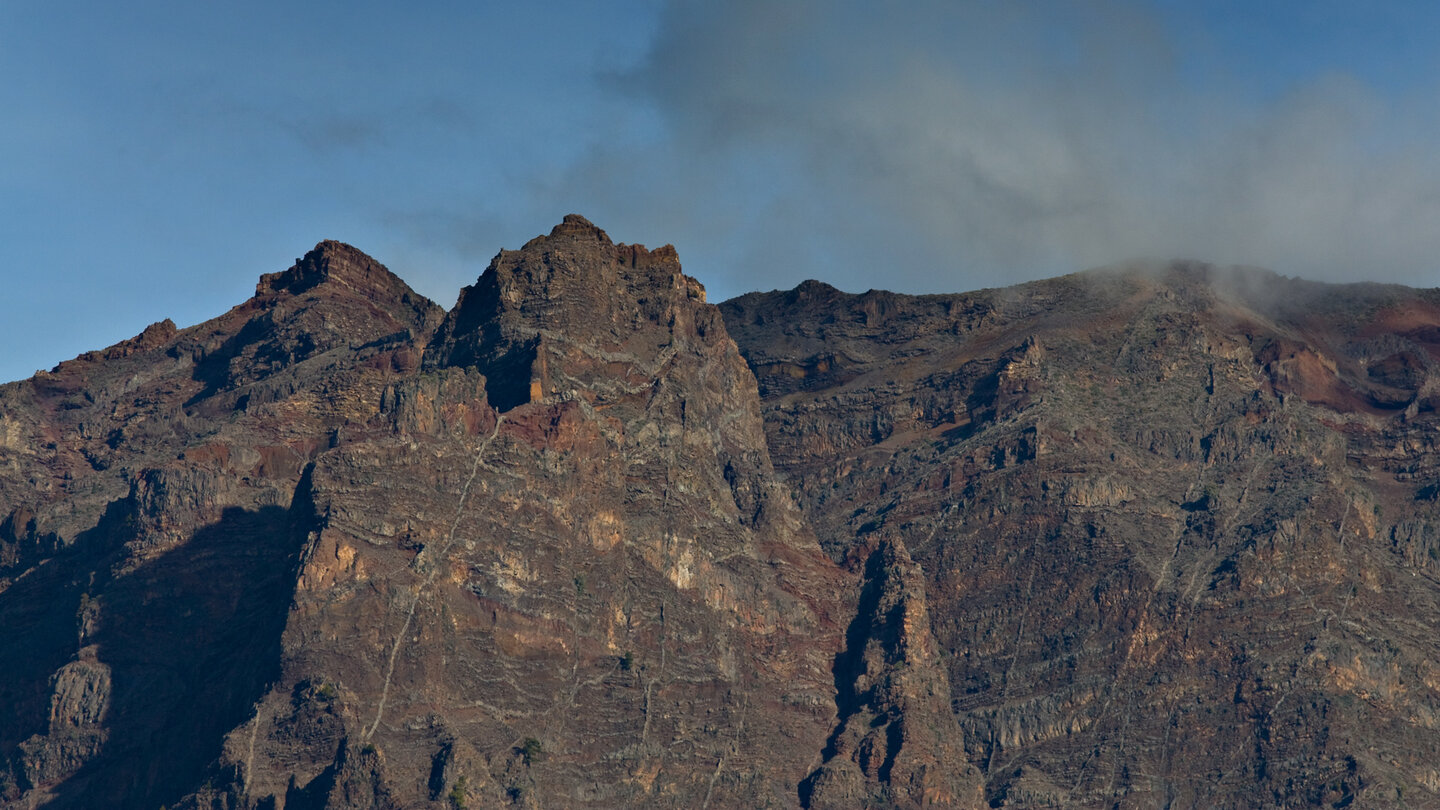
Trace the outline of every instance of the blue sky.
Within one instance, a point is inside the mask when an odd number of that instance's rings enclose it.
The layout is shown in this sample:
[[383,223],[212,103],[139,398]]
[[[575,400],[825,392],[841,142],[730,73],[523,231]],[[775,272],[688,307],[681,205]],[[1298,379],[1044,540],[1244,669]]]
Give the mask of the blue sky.
[[169,317],[185,327],[247,299],[259,274],[283,269],[322,238],[351,241],[446,307],[501,247],[516,247],[572,212],[584,213],[618,240],[678,246],[684,266],[719,298],[821,278],[849,290],[955,291],[1001,285],[1138,257],[1182,257],[1251,264],[1310,278],[1440,285],[1440,7],[1430,3],[1291,2],[911,0],[512,2],[332,3],[6,0],[0,13],[0,270],[8,305],[0,322],[0,379],[17,379]]

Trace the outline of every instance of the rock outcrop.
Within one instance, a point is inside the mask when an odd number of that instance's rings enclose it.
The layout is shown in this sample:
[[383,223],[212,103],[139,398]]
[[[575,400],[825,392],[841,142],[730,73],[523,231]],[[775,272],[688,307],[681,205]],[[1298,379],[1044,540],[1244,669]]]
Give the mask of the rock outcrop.
[[1435,385],[1440,376],[1440,293],[1375,285],[1327,286],[1252,271],[1179,264],[1098,271],[1008,289],[948,296],[849,295],[813,282],[789,292],[750,295],[722,304],[729,328],[758,376],[772,455],[825,547],[839,560],[877,537],[900,537],[924,572],[926,602],[952,690],[954,721],[992,807],[1421,806],[1436,802],[1440,697],[1434,677],[1437,562],[1430,554],[1437,475]]
[[0,795],[3,808],[806,807],[1416,807],[1440,800],[1440,635],[1440,517],[1440,293],[1374,285],[1335,287],[1189,263],[1098,271],[1002,290],[948,296],[850,295],[818,282],[711,306],[671,249],[620,244],[573,214],[548,234],[497,256],[448,314],[356,248],[325,241],[284,272],[262,276],[255,297],[211,321],[181,330],[169,322],[0,390]]
[[840,721],[827,745],[825,763],[802,784],[802,803],[809,808],[924,807],[978,808],[984,806],[979,772],[969,763],[951,713],[951,691],[941,652],[933,637],[921,569],[911,559],[902,540],[886,538],[866,559],[857,613],[847,632],[848,647],[835,663]]
[[[113,419],[159,441],[103,440],[105,465],[69,466],[65,487],[95,494],[30,500],[9,508],[7,588],[0,592],[0,616],[34,631],[4,642],[13,653],[45,651],[8,681],[22,712],[0,738],[10,759],[3,797],[53,806],[393,807],[452,806],[792,806],[835,720],[832,662],[843,642],[848,577],[824,556],[771,467],[753,377],[699,283],[683,275],[673,249],[618,245],[580,217],[569,217],[549,235],[499,256],[447,317],[353,247],[325,242],[286,272],[262,277],[255,299],[210,323],[172,333],[119,365],[83,358],[56,370],[91,419]],[[73,728],[45,727],[41,710],[84,660],[114,670],[109,712],[83,749]],[[17,422],[59,431],[39,394],[50,379],[9,386]],[[144,422],[128,412],[136,396],[155,402]],[[83,434],[117,435],[108,420]],[[73,535],[61,518],[94,527]]]
[[[403,807],[456,794],[485,806],[736,806],[791,802],[833,711],[829,664],[839,640],[839,575],[823,556],[770,469],[753,380],[719,317],[668,252],[612,245],[597,228],[573,216],[547,236],[500,255],[442,324],[420,382],[399,381],[382,396],[372,432],[317,457],[308,487],[317,526],[305,548],[284,643],[284,672],[247,724],[231,734],[223,760],[237,774],[229,795],[242,805],[282,799],[289,788],[359,781]],[[290,731],[315,709],[294,696],[299,683],[327,683],[355,716],[340,714],[322,747]],[[368,787],[363,800],[330,796],[340,806],[372,806]],[[356,751],[379,752],[356,777]],[[810,740],[778,752],[765,741]]]
[[[0,387],[4,442],[0,449],[0,510],[8,513],[0,530],[0,623],[15,630],[0,635],[0,792],[2,800],[58,807],[152,807],[172,803],[211,779],[227,732],[240,725],[281,670],[281,644],[305,539],[315,519],[309,506],[307,472],[316,457],[370,418],[388,381],[418,367],[422,346],[444,313],[364,254],[337,243],[322,243],[287,272],[262,278],[255,297],[214,320],[181,331],[163,322],[110,350],[88,353],[28,380]],[[48,711],[70,674],[109,670],[109,697],[103,720],[57,733]],[[66,741],[78,734],[90,740],[82,750]]]

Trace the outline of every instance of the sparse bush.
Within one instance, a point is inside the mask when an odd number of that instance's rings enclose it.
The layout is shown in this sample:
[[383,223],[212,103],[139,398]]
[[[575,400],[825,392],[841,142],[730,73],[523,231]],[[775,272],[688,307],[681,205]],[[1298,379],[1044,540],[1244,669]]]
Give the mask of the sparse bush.
[[543,745],[538,739],[532,737],[526,738],[522,745],[517,749],[527,766],[531,765],[544,759],[545,753]]
[[467,805],[467,777],[461,776],[452,787],[448,795],[448,800],[452,807],[458,810],[464,810]]

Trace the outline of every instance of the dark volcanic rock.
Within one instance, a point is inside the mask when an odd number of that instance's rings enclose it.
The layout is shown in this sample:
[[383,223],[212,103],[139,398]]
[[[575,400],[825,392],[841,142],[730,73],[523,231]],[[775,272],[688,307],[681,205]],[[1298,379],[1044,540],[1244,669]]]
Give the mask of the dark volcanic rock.
[[696,340],[729,343],[715,308],[691,305],[705,302],[704,288],[682,273],[675,249],[668,245],[651,252],[639,245],[614,245],[606,233],[578,215],[571,214],[546,237],[537,237],[519,251],[501,251],[476,284],[464,289],[427,356],[427,367],[474,366],[487,377],[490,403],[502,412],[529,401],[557,395],[577,395],[599,405],[650,384],[654,369],[634,368],[631,361],[666,362],[676,335],[692,336]]
[[[165,322],[107,351],[89,353],[27,381],[0,386],[0,512],[0,624],[15,629],[0,638],[0,798],[57,807],[155,807],[197,789],[217,761],[225,733],[238,726],[280,671],[280,649],[303,544],[314,519],[305,472],[320,452],[368,426],[388,382],[418,366],[423,344],[444,313],[361,253],[338,243],[324,243],[287,273],[262,281],[256,297],[211,321],[182,331]],[[78,661],[109,669],[109,695],[103,721],[55,726],[48,707],[66,705]]]
[[721,305],[729,326],[760,379],[771,451],[824,545],[839,560],[876,536],[901,537],[922,568],[933,631],[948,671],[956,725],[993,806],[1146,807],[1420,806],[1438,801],[1437,595],[1432,483],[1440,473],[1434,406],[1440,297],[1434,292],[1363,284],[1338,288],[1195,264],[1090,273],[994,291],[948,296],[847,295],[811,282],[789,292],[749,295]]
[[933,638],[921,570],[911,559],[902,540],[886,540],[867,557],[857,614],[847,633],[848,647],[835,664],[841,722],[827,745],[825,763],[802,784],[802,799],[809,808],[900,807],[982,807],[979,772],[969,764],[951,715],[951,691],[939,648]]
[[0,388],[0,782],[2,807],[370,808],[517,807],[1425,807],[1440,801],[1440,611],[1439,293],[1373,285],[1335,287],[1193,264],[1100,271],[1000,290],[948,296],[850,295],[818,282],[711,306],[670,249],[619,244],[573,215],[548,234],[498,256],[447,314],[355,248],[325,241],[286,271],[261,277],[254,299],[187,330],[163,321],[130,340]]
[[[230,735],[224,759],[239,777],[229,790],[243,805],[330,778],[378,786],[374,795],[410,807],[458,791],[485,806],[758,806],[793,803],[797,785],[823,741],[833,710],[829,662],[839,644],[839,575],[823,556],[771,472],[752,379],[717,315],[674,261],[635,247],[618,249],[582,219],[571,218],[551,234],[497,260],[445,322],[422,380],[399,382],[382,397],[387,432],[335,448],[316,459],[311,490],[318,526],[306,549],[284,645],[284,673],[247,725]],[[297,724],[296,683],[332,683],[339,703],[355,709],[321,745],[288,731]],[[462,347],[488,347],[486,333],[532,348],[523,363],[502,368],[525,382],[526,394],[493,411],[495,364]],[[368,787],[329,798],[337,806],[372,806]],[[355,750],[384,754],[352,777]]]
[[[262,277],[255,299],[212,322],[155,339],[116,362],[83,357],[40,379],[0,389],[7,411],[6,552],[0,619],[27,630],[3,641],[4,697],[18,712],[0,728],[7,764],[3,798],[52,806],[310,807],[551,806],[791,806],[836,720],[831,663],[843,644],[848,578],[823,555],[770,465],[753,377],[700,286],[682,274],[673,250],[616,245],[585,220],[571,216],[551,234],[498,258],[441,326],[439,311],[352,247],[326,242],[286,272]],[[114,672],[103,718],[56,724],[45,712],[91,719],[75,694],[82,663]],[[44,456],[29,435],[61,435]],[[45,474],[60,482],[49,490],[33,486]]]

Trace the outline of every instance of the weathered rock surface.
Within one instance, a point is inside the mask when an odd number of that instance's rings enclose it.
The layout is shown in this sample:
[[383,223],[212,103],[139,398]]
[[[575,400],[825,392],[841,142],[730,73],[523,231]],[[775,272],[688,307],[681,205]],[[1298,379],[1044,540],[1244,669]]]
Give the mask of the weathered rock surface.
[[923,570],[933,633],[948,670],[955,722],[992,806],[1141,807],[1426,806],[1440,802],[1436,611],[1440,569],[1434,545],[1440,293],[1374,285],[1325,286],[1243,271],[1184,264],[1087,273],[1008,289],[949,296],[848,295],[811,281],[790,292],[748,295],[721,306],[760,383],[772,455],[826,548],[839,560],[874,536],[901,538]]
[[922,573],[899,538],[885,541],[867,557],[856,617],[847,632],[847,648],[835,665],[841,721],[827,745],[825,763],[802,784],[802,798],[810,808],[901,807],[982,807],[979,772],[968,762],[951,714],[951,691],[938,646],[932,636]]
[[839,807],[1423,807],[1440,802],[1440,583],[1439,292],[1370,285],[1335,287],[1189,264],[1092,272],[1003,290],[948,296],[848,295],[816,282],[711,306],[670,249],[617,244],[583,217],[569,216],[549,234],[497,257],[447,314],[355,248],[326,241],[285,272],[262,276],[253,299],[195,328],[160,322],[133,339],[0,389],[0,782],[0,806],[72,808]]
[[[212,773],[225,734],[246,720],[256,700],[282,672],[281,645],[303,544],[315,518],[307,503],[292,509],[314,458],[377,410],[386,382],[420,363],[413,344],[433,331],[444,313],[355,249],[327,241],[283,273],[262,278],[255,297],[214,320],[182,331],[165,322],[107,351],[89,353],[29,380],[0,387],[0,496],[6,517],[0,530],[0,623],[9,630],[0,639],[0,752],[0,798],[27,806],[45,798],[54,807],[159,806],[194,790]],[[110,671],[108,709],[84,750],[58,758],[52,753],[59,737],[47,716],[77,661],[92,661]]]
[[[458,793],[483,806],[759,806],[790,803],[833,713],[829,664],[838,641],[838,577],[770,472],[753,380],[718,317],[668,252],[616,247],[596,228],[574,217],[520,251],[502,253],[446,320],[419,381],[400,383],[382,397],[373,434],[318,456],[308,487],[318,525],[305,550],[285,639],[285,673],[248,723],[230,736],[224,758],[237,775],[230,794],[243,805],[334,778],[328,802],[340,806],[420,806]],[[290,731],[313,707],[294,696],[301,679],[324,682],[356,716],[340,715],[323,747]],[[455,346],[490,346],[472,332],[489,329],[499,334],[505,372],[524,382],[521,398],[502,394],[476,369],[497,370]],[[498,308],[476,316],[476,289],[502,289]],[[777,752],[759,741],[800,740]]]
[[[699,285],[682,274],[673,250],[617,245],[583,218],[569,217],[548,236],[501,255],[447,317],[354,248],[325,242],[288,272],[262,277],[255,299],[217,320],[163,338],[117,361],[82,358],[55,371],[79,407],[46,409],[45,379],[5,388],[18,429],[59,432],[84,418],[105,465],[15,457],[6,491],[26,492],[19,474],[59,476],[63,491],[10,505],[0,618],[27,631],[6,642],[6,701],[20,710],[0,728],[10,765],[0,795],[22,806],[340,807],[523,806],[793,806],[836,718],[831,663],[843,644],[848,577],[824,556],[770,465],[753,377]],[[75,705],[79,660],[112,670],[108,711],[89,738],[45,722],[45,707]],[[132,447],[115,422],[156,437]],[[130,412],[147,393],[155,403],[145,421]]]
[[98,755],[108,735],[102,723],[109,707],[111,686],[110,667],[94,660],[94,647],[81,649],[76,660],[65,665],[53,677],[49,722],[45,735],[38,734],[21,744],[21,764],[26,780],[33,784],[55,783],[76,773],[84,764]]

